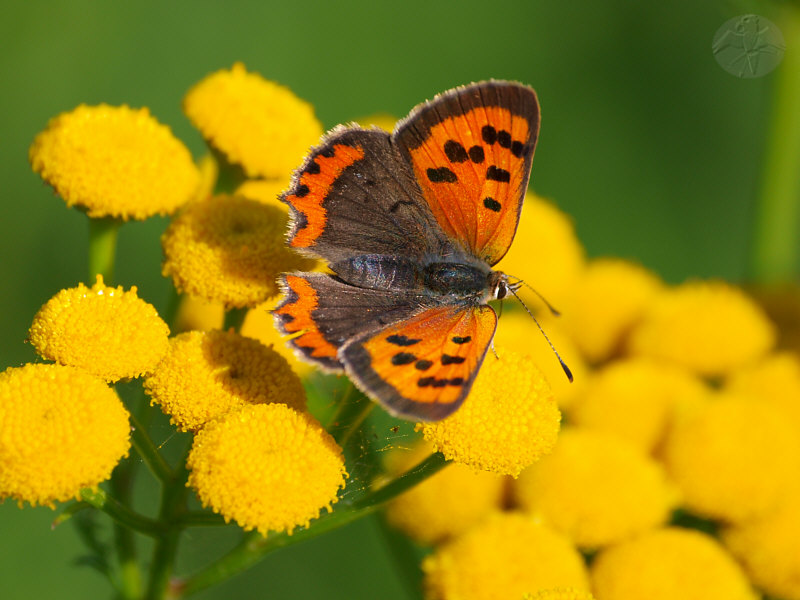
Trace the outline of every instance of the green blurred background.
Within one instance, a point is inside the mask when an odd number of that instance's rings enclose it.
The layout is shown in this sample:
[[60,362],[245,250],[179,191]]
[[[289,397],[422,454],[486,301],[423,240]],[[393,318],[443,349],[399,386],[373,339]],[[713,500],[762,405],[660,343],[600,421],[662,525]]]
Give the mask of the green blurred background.
[[[728,18],[751,11],[770,16],[767,7],[684,0],[648,3],[579,1],[567,3],[489,0],[378,2],[374,1],[236,2],[3,2],[0,113],[0,282],[0,368],[35,358],[25,339],[32,315],[53,293],[86,279],[86,217],[66,207],[28,168],[27,147],[49,118],[82,102],[145,105],[199,156],[205,147],[179,108],[184,91],[207,73],[238,62],[288,86],[313,104],[325,127],[380,111],[403,117],[413,105],[452,86],[486,78],[508,78],[532,84],[539,94],[544,119],[531,184],[570,214],[590,256],[611,255],[635,258],[673,283],[693,276],[741,279],[745,272],[774,74],[757,79],[739,79],[719,68],[710,50],[714,33]],[[374,521],[366,521],[276,554],[243,575],[198,598],[405,598]],[[0,598],[108,598],[106,583],[90,569],[71,564],[81,550],[72,526],[49,529],[54,513],[45,508],[19,510],[12,501],[0,506]],[[165,219],[125,225],[121,231],[117,283],[138,286],[144,298],[163,308],[169,284],[160,277],[160,235]],[[201,532],[185,537],[178,569],[189,569],[217,555]]]

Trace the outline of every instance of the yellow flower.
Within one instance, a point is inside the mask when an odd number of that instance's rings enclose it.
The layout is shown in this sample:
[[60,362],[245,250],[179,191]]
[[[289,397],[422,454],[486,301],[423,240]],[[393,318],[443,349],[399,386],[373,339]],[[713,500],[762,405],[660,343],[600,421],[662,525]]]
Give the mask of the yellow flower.
[[610,434],[568,428],[562,432],[553,452],[522,473],[515,486],[516,494],[520,506],[569,537],[579,547],[593,549],[621,541],[662,525],[668,520],[676,500],[674,491],[670,486],[660,465],[624,440]]
[[279,293],[276,280],[278,274],[285,271],[303,270],[314,265],[314,261],[301,257],[285,246],[285,236],[287,221],[286,212],[276,207],[263,205],[255,201],[235,196],[216,196],[208,200],[189,204],[174,220],[161,238],[165,259],[162,270],[163,276],[171,276],[177,289],[204,299],[220,301],[228,307],[256,306]]
[[26,501],[33,505],[47,505],[53,508],[56,501],[65,501],[78,496],[82,488],[94,488],[109,477],[115,465],[128,454],[130,428],[128,422],[128,414],[115,392],[99,379],[77,368],[51,364],[29,364],[19,368],[10,368],[0,374],[0,500],[8,497],[16,499],[20,505]]
[[367,116],[356,119],[356,123],[360,126],[368,129],[373,127],[377,127],[391,133],[397,123],[398,119],[392,115],[385,113],[377,113],[372,115]]
[[514,513],[495,513],[478,525],[441,547],[423,561],[426,595],[427,600],[506,600],[520,597],[529,591],[561,586],[571,586],[580,589],[588,589],[587,573],[581,556],[567,539],[530,516]]
[[313,418],[281,404],[260,404],[247,406],[211,423],[196,434],[187,465],[190,470],[189,485],[196,490],[202,503],[247,530],[257,529],[264,536],[269,530],[291,532],[297,526],[307,527],[311,519],[316,518],[324,507],[330,510],[346,477],[341,449]]
[[80,283],[78,287],[62,290],[47,302],[35,316],[28,337],[41,357],[64,364],[79,367],[110,382],[125,378],[133,378],[151,372],[167,351],[169,330],[153,306],[140,299],[135,286],[126,292],[121,286],[114,288],[105,286],[100,275],[91,289]]
[[184,112],[211,145],[224,154],[230,163],[242,166],[249,177],[279,178],[288,176],[299,165],[311,145],[317,143],[323,132],[310,104],[298,98],[287,88],[265,79],[256,73],[248,73],[242,63],[235,63],[230,70],[221,70],[207,76],[188,91],[183,102]]
[[669,290],[660,295],[647,310],[642,321],[631,334],[630,349],[632,353],[670,361],[693,370],[701,375],[714,376],[724,375],[760,358],[772,347],[775,341],[774,327],[757,304],[737,288],[721,281],[693,281]]
[[490,355],[486,358],[470,394],[460,409],[444,420],[416,425],[427,440],[448,459],[477,469],[516,476],[525,468],[552,450],[556,440],[560,422],[560,414],[547,381],[530,358],[505,350],[499,360]]
[[712,518],[735,522],[754,517],[774,508],[786,490],[788,482],[797,477],[800,466],[800,448],[794,426],[778,408],[752,399],[721,393],[717,399],[679,415],[667,437],[663,453],[668,473],[681,490],[687,507],[698,514]]
[[522,600],[594,600],[594,597],[588,591],[572,587],[562,587],[542,590],[534,594],[525,594]]
[[[431,545],[465,531],[494,509],[500,509],[505,487],[505,478],[489,473],[477,472],[463,465],[451,464],[405,493],[391,501],[386,508],[387,520],[420,544]],[[394,450],[387,458],[387,473],[398,476],[413,467],[430,453],[430,447],[426,444],[420,444],[409,451]]]
[[723,541],[743,566],[753,583],[772,596],[788,600],[800,600],[800,509],[800,492],[796,488],[775,511],[770,512],[759,518],[740,524],[735,525],[723,531],[722,536]]
[[[588,369],[573,340],[564,331],[560,319],[545,313],[537,316],[537,320],[557,351],[573,374],[574,378],[573,382],[569,381],[549,344],[532,319],[524,310],[511,310],[504,311],[498,325],[494,343],[497,353],[502,359],[507,349],[520,353],[529,355],[536,366],[542,371],[551,387],[559,408],[568,409],[581,394],[589,376]],[[514,303],[515,299],[509,299],[508,304]]]
[[145,383],[145,390],[181,430],[197,430],[209,421],[250,404],[271,403],[283,403],[298,411],[305,411],[305,392],[301,382],[282,356],[255,340],[244,337],[232,331],[227,332],[216,330],[208,332],[186,332],[171,339],[169,352]]
[[[529,193],[525,201],[514,241],[508,253],[496,267],[501,270],[516,277],[522,278],[558,308],[571,293],[584,267],[585,255],[583,247],[577,238],[570,218],[549,202]],[[529,294],[531,304],[536,304],[535,296]]]
[[115,107],[103,104],[91,107],[84,105],[51,119],[46,129],[37,135],[29,151],[30,164],[69,206],[77,205],[87,210],[90,217],[110,217],[142,219],[158,214],[170,214],[194,196],[199,184],[199,172],[185,146],[173,136],[169,128],[155,120],[146,108],[136,110],[125,106]]
[[185,293],[181,298],[177,313],[174,322],[174,333],[180,333],[193,330],[204,331],[215,329],[220,329],[223,325],[225,313],[224,306],[220,303],[199,298]]
[[647,307],[662,287],[661,281],[652,273],[639,265],[625,260],[612,258],[600,258],[589,262],[585,271],[575,284],[566,305],[562,308],[564,328],[569,332],[580,350],[590,362],[595,363],[606,360],[619,352],[622,347],[624,338],[641,317]]
[[285,358],[294,372],[302,378],[314,371],[315,367],[310,363],[298,358],[292,348],[287,345],[287,340],[291,336],[284,336],[276,329],[274,319],[270,311],[276,307],[276,302],[272,301],[252,308],[248,312],[241,328],[241,334],[258,340]]
[[763,361],[732,373],[726,384],[726,389],[736,394],[746,395],[778,407],[792,418],[796,431],[800,433],[800,358],[796,353],[788,352],[783,352],[767,356]]
[[582,396],[569,407],[568,413],[570,420],[581,427],[613,433],[630,441],[647,453],[653,451],[662,440],[669,426],[675,408],[683,403],[700,401],[708,395],[709,391],[704,383],[696,376],[687,370],[665,363],[643,358],[630,358],[610,363],[594,374],[585,387]]
[[260,179],[252,179],[244,182],[235,190],[235,195],[244,197],[261,203],[278,207],[288,215],[288,206],[279,200],[280,195],[290,186],[290,178],[268,180]]
[[697,531],[675,528],[666,528],[646,534],[636,539],[602,551],[591,566],[592,586],[598,599],[607,600],[755,600],[759,597],[754,593],[740,568],[715,540]]

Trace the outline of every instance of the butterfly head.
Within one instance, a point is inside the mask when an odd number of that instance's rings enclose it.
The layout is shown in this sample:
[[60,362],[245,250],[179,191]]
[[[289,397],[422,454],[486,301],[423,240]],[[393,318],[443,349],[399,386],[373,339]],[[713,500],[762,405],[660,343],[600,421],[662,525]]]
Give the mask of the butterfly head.
[[489,281],[490,299],[501,300],[510,294],[516,292],[522,285],[521,281],[515,282],[511,282],[508,275],[499,271],[492,271],[489,276]]

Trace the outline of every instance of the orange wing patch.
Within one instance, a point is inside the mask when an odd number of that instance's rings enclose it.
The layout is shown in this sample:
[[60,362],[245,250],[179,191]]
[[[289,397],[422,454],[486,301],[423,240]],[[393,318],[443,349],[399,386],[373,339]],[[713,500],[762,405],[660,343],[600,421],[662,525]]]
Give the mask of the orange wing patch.
[[448,235],[460,240],[479,257],[494,265],[505,253],[513,239],[519,215],[520,201],[525,192],[530,161],[537,132],[531,132],[528,119],[514,114],[507,108],[491,106],[473,108],[463,114],[447,118],[430,128],[429,134],[421,146],[409,150],[415,173],[427,201],[437,220]]
[[360,343],[354,343],[345,347],[343,356],[350,375],[356,378],[367,391],[373,392],[391,413],[428,420],[442,418],[457,408],[467,395],[494,334],[497,319],[494,310],[487,306],[464,308],[448,306],[426,310],[409,319],[390,326]]
[[301,217],[295,219],[295,228],[289,242],[293,248],[306,248],[312,246],[325,229],[326,223],[326,210],[322,205],[334,182],[347,167],[364,158],[363,148],[340,144],[335,144],[331,147],[327,148],[312,156],[303,170],[296,179],[292,188],[284,198]]
[[293,275],[285,275],[285,297],[273,312],[279,328],[286,334],[300,334],[289,342],[307,357],[331,369],[342,368],[337,359],[337,347],[327,341],[318,328],[311,314],[318,307],[318,297],[316,291],[306,279]]

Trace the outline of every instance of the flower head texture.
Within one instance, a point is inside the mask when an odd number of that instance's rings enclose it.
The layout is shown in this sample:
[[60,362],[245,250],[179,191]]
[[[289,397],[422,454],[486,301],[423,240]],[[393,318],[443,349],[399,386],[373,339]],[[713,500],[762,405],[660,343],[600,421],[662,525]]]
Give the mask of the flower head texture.
[[299,411],[305,410],[305,392],[301,382],[282,356],[259,342],[230,331],[215,330],[207,332],[190,331],[170,339],[170,349],[155,371],[145,382],[145,390],[181,430],[197,430],[209,421],[250,404],[283,403]]
[[515,484],[516,496],[521,507],[566,535],[579,547],[593,549],[621,541],[663,525],[668,520],[677,498],[660,465],[629,442],[610,434],[567,428],[561,434],[553,452],[523,472]]
[[794,488],[776,510],[769,512],[761,517],[731,526],[724,530],[722,536],[723,542],[743,566],[752,581],[771,596],[788,600],[800,600],[800,512],[798,508],[800,500],[800,490]]
[[700,515],[729,522],[738,522],[758,516],[775,507],[786,492],[788,482],[796,479],[800,466],[800,444],[793,423],[776,407],[745,397],[740,397],[724,392],[712,401],[682,413],[676,419],[663,447],[663,456],[668,473],[681,491],[686,507]]
[[77,497],[83,487],[94,487],[108,478],[116,464],[128,454],[130,429],[127,412],[116,393],[101,380],[77,368],[52,364],[29,364],[22,367],[8,369],[0,374],[0,499],[10,498],[33,505],[49,505]]
[[146,108],[134,109],[125,106],[115,107],[102,104],[98,106],[82,105],[51,120],[46,129],[37,135],[29,151],[31,165],[68,205],[83,207],[91,217],[115,217],[125,219],[144,219],[156,214],[170,214],[194,196],[200,182],[199,173],[187,148],[173,136],[170,129],[153,118]]
[[757,600],[758,596],[754,593],[742,571],[735,562],[714,539],[699,532],[687,529],[667,528],[648,533],[638,538],[607,549],[601,552],[591,567],[592,587],[597,599],[608,600]]
[[[386,514],[388,521],[418,543],[428,545],[434,544],[465,531],[489,513],[501,507],[505,488],[505,478],[489,473],[477,472],[463,465],[451,464],[387,504]],[[413,467],[430,453],[430,449],[425,443],[411,450],[394,450],[387,459],[388,473],[398,475]]]
[[576,344],[589,362],[596,363],[610,358],[622,349],[625,337],[639,320],[649,304],[660,290],[663,284],[654,274],[637,264],[620,259],[610,258],[601,258],[590,261],[571,292],[566,306],[562,307],[564,328],[570,333]]
[[152,305],[138,298],[136,286],[125,292],[121,286],[115,288],[104,285],[102,277],[98,275],[96,283],[90,288],[83,284],[61,291],[48,301],[35,316],[29,332],[29,339],[42,357],[63,364],[79,367],[110,382],[125,378],[133,378],[151,372],[167,351],[169,330]]
[[521,597],[532,590],[569,586],[588,591],[587,573],[581,556],[567,538],[555,532],[532,517],[517,513],[495,513],[452,541],[440,547],[423,561],[426,595],[427,600],[504,600]]
[[289,89],[246,70],[242,63],[235,63],[231,69],[218,71],[207,76],[190,89],[183,101],[184,112],[210,145],[223,154],[231,164],[240,165],[250,178],[287,178],[300,163],[311,145],[317,143],[323,132],[311,105],[295,96]]
[[721,281],[692,281],[666,291],[659,295],[646,310],[641,322],[633,331],[629,340],[630,351],[634,354],[672,362],[706,376],[722,376],[762,357],[775,344],[776,330],[759,306],[739,289]]
[[256,529],[264,536],[269,531],[292,531],[295,527],[306,526],[325,508],[329,509],[338,500],[337,493],[344,484],[346,474],[341,450],[330,435],[309,415],[295,411],[283,404],[260,404],[245,407],[211,423],[197,434],[187,463],[190,470],[189,485],[195,489],[202,503],[229,520],[233,520],[246,530]]
[[630,358],[612,362],[595,372],[586,385],[579,399],[569,407],[568,414],[572,422],[583,428],[613,433],[633,443],[646,453],[652,452],[662,440],[667,431],[676,407],[684,403],[698,401],[707,397],[710,392],[701,379],[689,371],[671,364],[643,358]]
[[288,206],[279,200],[279,196],[290,186],[290,178],[283,178],[281,179],[253,179],[245,181],[236,189],[235,195],[258,201],[264,204],[276,206],[280,208],[288,214]]
[[557,438],[561,416],[547,381],[528,357],[505,350],[499,361],[490,355],[486,359],[468,397],[457,411],[444,420],[418,425],[426,439],[447,458],[473,468],[516,477],[521,471],[552,450]]
[[315,261],[301,257],[286,246],[285,239],[288,218],[285,210],[237,196],[216,196],[206,200],[190,204],[176,217],[162,237],[162,246],[165,258],[161,272],[166,276],[171,276],[177,289],[201,298],[222,302],[227,308],[255,306],[278,294],[277,276],[280,272],[313,268]]
[[572,587],[561,587],[542,590],[532,594],[525,594],[522,600],[594,600],[592,594],[586,590]]

